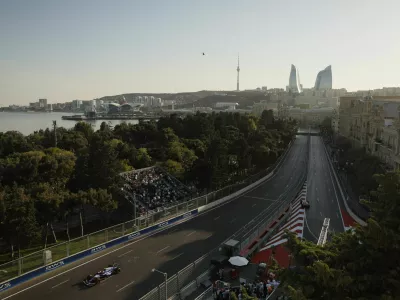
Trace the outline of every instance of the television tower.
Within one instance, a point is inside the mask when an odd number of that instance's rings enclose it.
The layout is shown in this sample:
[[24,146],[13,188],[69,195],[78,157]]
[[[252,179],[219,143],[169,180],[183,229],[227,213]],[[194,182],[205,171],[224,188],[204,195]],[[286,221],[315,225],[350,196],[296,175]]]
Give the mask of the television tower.
[[239,63],[239,55],[238,53],[238,58],[237,73],[237,92],[238,92],[240,91],[239,86],[239,74],[240,70]]

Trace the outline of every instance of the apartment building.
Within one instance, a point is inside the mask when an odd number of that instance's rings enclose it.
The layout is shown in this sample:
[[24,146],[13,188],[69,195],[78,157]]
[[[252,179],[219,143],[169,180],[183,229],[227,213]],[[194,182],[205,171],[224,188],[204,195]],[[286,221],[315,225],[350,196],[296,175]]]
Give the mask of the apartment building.
[[362,147],[369,153],[377,156],[392,169],[400,169],[400,122],[399,118],[400,96],[367,96],[363,98],[356,96],[340,97],[339,111],[335,115],[332,123],[336,126],[338,134],[342,135],[350,140],[354,147]]

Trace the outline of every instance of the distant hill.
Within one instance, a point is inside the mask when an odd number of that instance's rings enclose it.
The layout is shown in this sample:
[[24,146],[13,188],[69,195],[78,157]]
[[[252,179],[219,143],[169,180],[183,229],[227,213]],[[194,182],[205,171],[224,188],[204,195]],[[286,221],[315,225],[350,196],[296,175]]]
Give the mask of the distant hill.
[[218,102],[235,102],[239,103],[239,108],[245,108],[263,100],[269,100],[271,96],[255,91],[243,91],[239,92],[233,91],[199,91],[197,92],[175,93],[129,93],[111,96],[105,96],[99,99],[106,101],[114,101],[119,102],[124,96],[126,101],[130,102],[134,100],[135,97],[140,96],[152,96],[160,98],[164,100],[176,100],[177,102],[176,108],[190,108],[194,106],[197,107],[213,107]]
[[268,101],[271,97],[258,92],[224,92],[227,94],[226,96],[218,95],[210,95],[202,98],[192,103],[185,104],[177,106],[177,108],[190,108],[194,106],[197,107],[213,107],[218,102],[238,103],[239,104],[238,108],[243,109],[254,104],[264,100]]
[[215,92],[209,91],[200,91],[196,92],[176,93],[129,93],[117,95],[109,96],[105,96],[99,99],[106,101],[118,101],[123,97],[121,96],[125,97],[126,101],[133,101],[135,97],[140,96],[152,96],[163,99],[164,100],[183,100],[189,102],[193,102],[197,100],[212,94]]

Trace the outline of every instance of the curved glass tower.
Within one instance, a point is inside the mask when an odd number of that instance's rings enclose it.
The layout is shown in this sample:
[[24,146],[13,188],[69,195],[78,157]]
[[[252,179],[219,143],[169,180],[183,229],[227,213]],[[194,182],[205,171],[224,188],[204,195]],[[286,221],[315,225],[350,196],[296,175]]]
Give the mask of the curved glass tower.
[[332,76],[331,65],[330,65],[318,73],[315,84],[315,90],[321,90],[332,89]]
[[291,70],[289,80],[289,88],[292,92],[297,93],[301,93],[302,89],[301,89],[299,73],[296,67],[292,64],[291,66]]

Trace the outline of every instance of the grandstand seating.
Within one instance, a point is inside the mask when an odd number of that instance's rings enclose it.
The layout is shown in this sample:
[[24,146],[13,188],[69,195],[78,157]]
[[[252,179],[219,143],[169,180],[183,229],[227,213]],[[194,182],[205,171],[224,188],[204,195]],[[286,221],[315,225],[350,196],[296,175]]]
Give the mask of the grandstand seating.
[[173,206],[190,199],[191,191],[186,186],[159,167],[151,167],[123,173],[120,175],[125,179],[125,183],[123,189],[126,193],[126,198],[130,197],[131,198],[135,197],[139,207],[140,214],[150,214],[158,211],[162,211],[166,208]]

